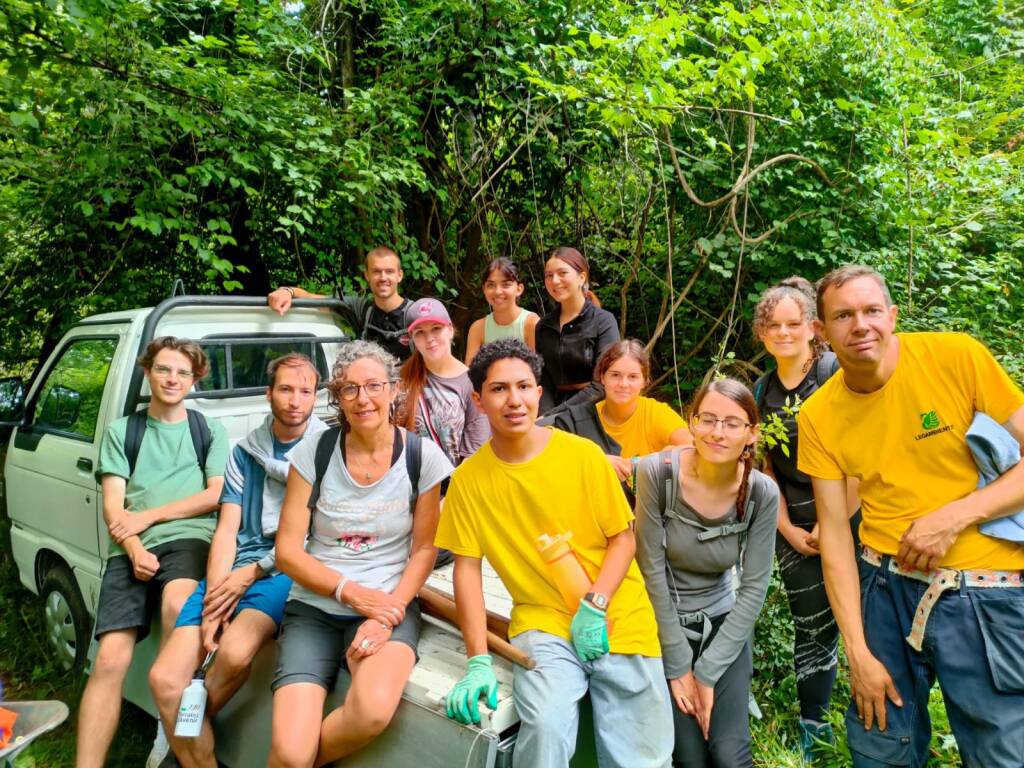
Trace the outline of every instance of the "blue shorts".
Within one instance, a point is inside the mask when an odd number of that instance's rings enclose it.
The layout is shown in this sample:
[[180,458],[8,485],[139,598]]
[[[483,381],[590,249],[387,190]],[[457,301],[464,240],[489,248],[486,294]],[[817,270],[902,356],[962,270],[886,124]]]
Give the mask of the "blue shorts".
[[[240,599],[232,618],[245,609],[254,609],[264,613],[272,619],[278,628],[283,618],[284,609],[293,581],[283,573],[278,573],[270,577],[258,580],[251,585]],[[175,627],[201,625],[203,605],[207,584],[205,579],[200,581],[196,589],[183,606],[180,612]]]

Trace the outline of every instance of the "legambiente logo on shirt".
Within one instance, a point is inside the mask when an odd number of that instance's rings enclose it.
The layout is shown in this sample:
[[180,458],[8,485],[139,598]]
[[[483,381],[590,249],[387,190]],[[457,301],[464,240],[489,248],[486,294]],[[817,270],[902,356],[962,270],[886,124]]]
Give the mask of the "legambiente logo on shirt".
[[921,421],[921,426],[925,431],[915,436],[915,440],[920,440],[952,430],[951,425],[946,425],[940,426],[941,421],[935,410],[919,413]]

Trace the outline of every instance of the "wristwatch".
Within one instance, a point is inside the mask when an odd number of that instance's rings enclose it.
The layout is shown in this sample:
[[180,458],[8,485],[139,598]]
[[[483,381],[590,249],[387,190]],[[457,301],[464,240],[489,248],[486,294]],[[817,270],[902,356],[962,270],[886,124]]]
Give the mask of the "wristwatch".
[[583,599],[588,602],[596,608],[606,612],[609,601],[608,596],[602,593],[590,592],[585,595]]

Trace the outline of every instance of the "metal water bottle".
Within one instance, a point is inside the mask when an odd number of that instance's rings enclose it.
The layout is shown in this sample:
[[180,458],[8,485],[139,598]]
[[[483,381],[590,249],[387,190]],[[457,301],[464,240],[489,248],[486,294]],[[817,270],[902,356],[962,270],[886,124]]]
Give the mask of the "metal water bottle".
[[207,691],[205,687],[205,675],[215,653],[210,651],[190,683],[183,692],[175,725],[174,736],[181,738],[196,738],[200,735],[204,719],[207,700]]

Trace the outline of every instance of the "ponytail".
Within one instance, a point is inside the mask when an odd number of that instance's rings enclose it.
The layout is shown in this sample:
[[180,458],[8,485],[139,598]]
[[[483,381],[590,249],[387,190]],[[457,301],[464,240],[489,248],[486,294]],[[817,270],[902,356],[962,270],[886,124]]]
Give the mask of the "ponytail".
[[584,287],[584,297],[588,300],[595,306],[599,308],[602,306],[600,301],[596,294],[589,289],[589,282]]
[[427,381],[427,370],[424,357],[414,348],[411,355],[402,365],[400,369],[400,380],[402,385],[403,395],[402,401],[397,411],[395,423],[410,431],[416,431],[416,416],[419,400]]

